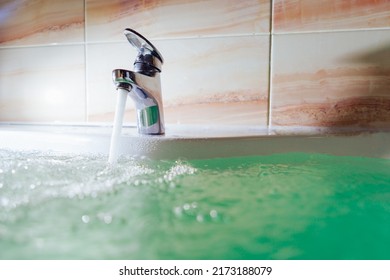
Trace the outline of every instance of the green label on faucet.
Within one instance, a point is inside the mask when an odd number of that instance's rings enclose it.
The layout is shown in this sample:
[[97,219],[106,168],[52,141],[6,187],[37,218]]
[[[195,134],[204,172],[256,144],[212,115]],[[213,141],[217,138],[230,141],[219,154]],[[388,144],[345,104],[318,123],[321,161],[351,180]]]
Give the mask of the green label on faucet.
[[139,110],[138,111],[139,121],[141,126],[146,127],[150,126],[156,123],[157,123],[159,114],[158,107],[159,106],[152,106]]

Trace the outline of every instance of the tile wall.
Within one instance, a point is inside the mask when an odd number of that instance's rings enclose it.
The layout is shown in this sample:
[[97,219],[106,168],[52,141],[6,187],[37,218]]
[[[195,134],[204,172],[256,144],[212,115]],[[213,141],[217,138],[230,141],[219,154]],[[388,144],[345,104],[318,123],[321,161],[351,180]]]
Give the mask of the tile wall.
[[271,70],[270,120],[272,125],[291,126],[359,127],[368,128],[375,127],[390,128],[390,0],[274,0]]
[[[151,0],[147,1],[99,0],[0,0],[0,122],[53,122],[112,123],[115,106],[115,89],[111,80],[111,71],[116,68],[131,68],[136,54],[122,34],[124,28],[133,28],[152,41],[163,55],[162,86],[166,123],[188,124],[255,125],[260,126],[380,127],[390,128],[390,0],[239,0]],[[135,123],[134,104],[128,100],[125,122]]]

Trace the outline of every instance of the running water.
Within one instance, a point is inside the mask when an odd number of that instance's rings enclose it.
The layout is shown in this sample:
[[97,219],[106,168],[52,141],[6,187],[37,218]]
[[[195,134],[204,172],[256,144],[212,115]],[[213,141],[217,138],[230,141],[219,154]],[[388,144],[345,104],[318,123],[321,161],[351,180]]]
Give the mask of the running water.
[[118,88],[118,94],[114,120],[113,129],[111,137],[109,156],[108,163],[113,164],[117,162],[118,154],[118,149],[119,141],[123,124],[123,120],[124,116],[126,102],[128,91],[124,89]]

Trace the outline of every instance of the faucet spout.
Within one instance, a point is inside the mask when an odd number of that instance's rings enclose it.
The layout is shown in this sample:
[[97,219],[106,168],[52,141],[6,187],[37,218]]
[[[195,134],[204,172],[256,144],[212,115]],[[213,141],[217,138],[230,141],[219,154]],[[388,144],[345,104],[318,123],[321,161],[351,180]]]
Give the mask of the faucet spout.
[[163,107],[161,91],[161,82],[160,75],[163,62],[162,56],[156,48],[145,38],[134,30],[129,29],[125,29],[124,33],[130,44],[138,50],[138,55],[134,63],[134,67],[133,71],[122,69],[117,69],[113,70],[112,75],[113,81],[117,89],[123,89],[128,91],[128,94],[135,103],[137,114],[137,119],[138,131],[140,134],[155,135],[165,134],[164,124]]
[[113,81],[117,88],[126,89],[129,93],[129,97],[134,101],[137,112],[137,119],[138,131],[140,134],[155,135],[165,134],[164,124],[163,109],[161,90],[160,75],[158,71],[152,76],[144,75],[144,74],[128,70],[120,69],[115,69],[112,74],[113,76]]

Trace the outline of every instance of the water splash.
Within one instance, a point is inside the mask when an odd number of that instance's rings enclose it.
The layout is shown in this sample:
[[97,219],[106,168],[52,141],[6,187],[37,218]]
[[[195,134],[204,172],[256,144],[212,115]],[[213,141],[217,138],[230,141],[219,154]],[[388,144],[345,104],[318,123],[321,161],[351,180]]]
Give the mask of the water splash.
[[177,176],[194,174],[197,170],[197,169],[181,161],[176,161],[174,166],[171,167],[164,175],[164,180],[169,182],[175,179]]

